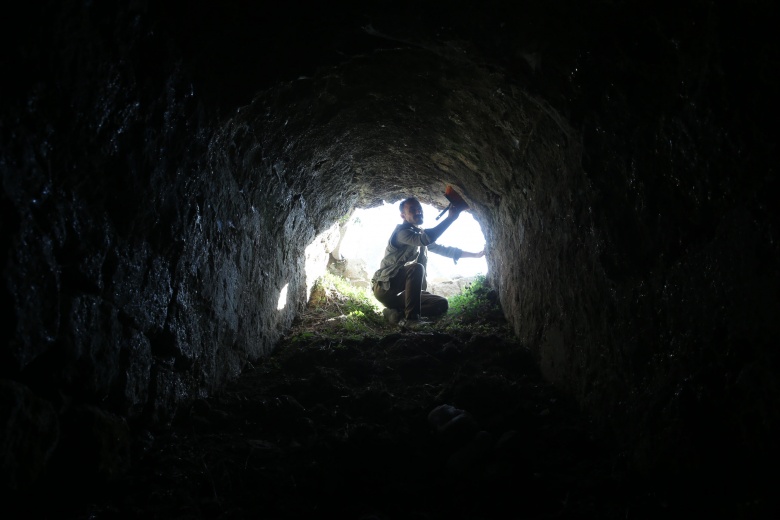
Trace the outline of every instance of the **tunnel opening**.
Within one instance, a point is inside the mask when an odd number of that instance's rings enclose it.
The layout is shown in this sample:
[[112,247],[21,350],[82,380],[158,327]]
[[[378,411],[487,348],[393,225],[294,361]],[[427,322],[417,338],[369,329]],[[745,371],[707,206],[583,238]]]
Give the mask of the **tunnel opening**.
[[[337,335],[342,321],[344,337],[354,337],[360,329],[364,337],[384,334],[386,325],[395,326],[401,314],[386,314],[389,310],[374,294],[372,280],[385,254],[391,235],[403,221],[400,217],[400,199],[392,203],[383,202],[376,207],[355,208],[313,239],[305,248],[306,299],[301,313],[293,318],[291,330],[286,332],[285,338],[300,336],[302,332],[307,336],[323,322],[330,335]],[[426,257],[441,256],[433,262],[418,258],[410,262],[426,262],[423,293],[445,299],[456,315],[442,317],[439,313],[423,314],[424,318],[436,320],[443,329],[456,327],[455,322],[460,321],[463,306],[480,306],[478,291],[486,290],[484,251],[485,240],[478,222],[465,210],[446,223],[447,228],[435,244],[443,244],[445,256],[428,253]],[[428,204],[422,204],[420,229],[430,229],[436,226],[447,211]],[[464,277],[456,259],[463,265],[475,261]],[[457,244],[458,248],[448,247],[447,232],[450,244]]]
[[[333,255],[335,260],[357,261],[364,265],[367,273],[371,274],[378,268],[388,240],[395,226],[400,223],[398,206],[402,199],[390,201],[383,201],[382,205],[370,208],[356,208],[342,227],[342,236],[337,249]],[[447,230],[438,242],[444,245],[456,246],[466,251],[473,252],[483,251],[485,247],[485,238],[480,225],[470,212],[465,211],[459,217]],[[437,261],[431,262],[428,267],[428,276],[431,281],[446,281],[458,277],[473,277],[479,274],[486,275],[488,268],[487,260],[483,258],[464,258],[462,262],[454,262],[450,259],[437,258]],[[423,228],[431,228],[438,224],[442,209],[428,204],[422,204],[425,220]],[[370,276],[361,279],[370,281]]]
[[[331,273],[340,276],[357,287],[370,290],[372,276],[379,267],[390,236],[397,224],[401,223],[398,207],[401,199],[390,203],[383,201],[381,205],[363,208],[357,207],[350,214],[343,217],[328,230],[306,247],[306,264],[307,294],[311,295],[312,283],[327,270]],[[434,261],[428,263],[426,270],[427,292],[447,297],[459,293],[478,276],[485,276],[487,272],[487,261],[484,257],[474,258],[468,257],[460,258],[460,262],[433,254]],[[469,211],[461,213],[437,243],[456,246],[469,254],[485,251],[485,239],[479,224]],[[438,222],[437,217],[441,217],[441,209],[428,204],[423,204],[425,223],[422,228],[433,228]],[[324,249],[326,256],[316,254],[318,248]]]

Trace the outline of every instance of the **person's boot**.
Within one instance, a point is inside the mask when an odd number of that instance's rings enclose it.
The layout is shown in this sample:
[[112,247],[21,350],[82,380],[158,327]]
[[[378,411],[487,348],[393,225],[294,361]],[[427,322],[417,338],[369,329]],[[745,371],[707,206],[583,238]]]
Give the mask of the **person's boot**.
[[418,331],[423,330],[432,325],[432,321],[422,317],[415,319],[403,318],[398,322],[399,326],[402,330]]

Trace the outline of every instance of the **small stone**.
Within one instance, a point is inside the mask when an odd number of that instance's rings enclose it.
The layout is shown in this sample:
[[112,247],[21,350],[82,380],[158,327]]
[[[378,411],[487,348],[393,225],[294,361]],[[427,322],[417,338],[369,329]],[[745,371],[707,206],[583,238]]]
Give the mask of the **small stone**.
[[454,443],[460,443],[469,441],[479,429],[477,422],[469,412],[456,408],[451,405],[446,404],[437,407],[429,413],[428,420],[430,424],[436,433]]
[[428,416],[428,422],[437,432],[441,432],[444,426],[454,417],[465,412],[448,404],[443,404],[433,409]]

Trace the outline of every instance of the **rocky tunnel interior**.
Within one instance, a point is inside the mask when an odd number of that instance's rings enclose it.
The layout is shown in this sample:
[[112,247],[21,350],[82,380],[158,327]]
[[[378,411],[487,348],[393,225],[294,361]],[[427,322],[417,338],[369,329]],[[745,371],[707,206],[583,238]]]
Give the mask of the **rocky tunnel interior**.
[[[270,355],[309,299],[305,251],[354,209],[414,195],[442,209],[447,184],[461,192],[485,233],[490,283],[518,343],[528,349],[545,380],[578,405],[598,431],[607,432],[633,472],[672,483],[700,481],[712,492],[738,488],[726,503],[743,517],[775,507],[759,471],[777,466],[779,277],[775,123],[768,108],[776,88],[777,45],[770,36],[777,17],[771,2],[733,3],[690,0],[666,9],[637,2],[464,2],[377,1],[354,7],[311,2],[36,2],[2,21],[2,207],[3,269],[0,368],[2,479],[7,496],[45,496],[61,451],[105,459],[100,476],[137,433],[164,429],[195,401],[216,394],[253,364]],[[284,287],[288,305],[277,308]],[[67,442],[84,435],[95,442]]]

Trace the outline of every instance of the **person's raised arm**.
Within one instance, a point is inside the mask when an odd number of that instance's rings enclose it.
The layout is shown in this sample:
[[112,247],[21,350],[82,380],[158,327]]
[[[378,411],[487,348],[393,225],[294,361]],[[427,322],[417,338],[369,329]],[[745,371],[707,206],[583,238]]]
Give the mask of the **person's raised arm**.
[[452,207],[449,211],[448,215],[443,221],[433,228],[425,230],[425,234],[429,237],[431,242],[435,242],[443,233],[459,216],[460,211]]
[[447,216],[443,221],[433,228],[422,230],[417,230],[409,228],[400,230],[394,238],[400,243],[415,246],[428,246],[436,241],[447,228],[458,218],[460,211],[452,208]]

